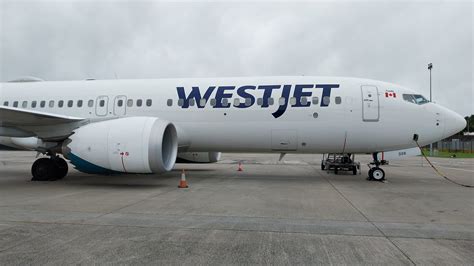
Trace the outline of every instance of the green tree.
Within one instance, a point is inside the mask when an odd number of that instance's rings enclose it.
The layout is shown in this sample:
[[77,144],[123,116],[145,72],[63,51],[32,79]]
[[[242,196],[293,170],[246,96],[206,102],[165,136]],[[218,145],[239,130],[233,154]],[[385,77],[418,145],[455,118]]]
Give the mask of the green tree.
[[466,116],[465,119],[467,123],[466,128],[462,131],[465,132],[474,132],[474,115],[470,115],[472,116]]

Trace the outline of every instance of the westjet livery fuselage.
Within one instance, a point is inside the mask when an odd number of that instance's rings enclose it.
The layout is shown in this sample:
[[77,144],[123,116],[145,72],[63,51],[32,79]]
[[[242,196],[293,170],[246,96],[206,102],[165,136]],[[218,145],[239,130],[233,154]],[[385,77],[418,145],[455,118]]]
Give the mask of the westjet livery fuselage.
[[428,101],[419,93],[399,85],[366,79],[331,77],[252,77],[247,78],[129,80],[99,80],[48,82],[34,79],[0,84],[0,129],[1,143],[19,148],[32,149],[50,155],[52,159],[45,159],[33,166],[32,173],[39,179],[66,174],[57,168],[65,167],[55,154],[63,154],[78,170],[91,173],[158,173],[171,170],[177,157],[189,161],[217,161],[220,152],[283,153],[372,153],[416,147],[415,138],[422,146],[455,134],[465,127],[465,120],[459,115],[437,104]]

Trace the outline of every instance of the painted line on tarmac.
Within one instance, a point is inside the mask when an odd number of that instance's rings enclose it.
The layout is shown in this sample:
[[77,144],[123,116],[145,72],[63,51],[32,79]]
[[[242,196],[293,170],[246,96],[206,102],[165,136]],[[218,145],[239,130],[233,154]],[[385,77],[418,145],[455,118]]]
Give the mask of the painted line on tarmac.
[[436,166],[447,169],[451,169],[456,170],[470,172],[474,172],[474,170],[463,169],[459,168],[447,167],[439,165]]

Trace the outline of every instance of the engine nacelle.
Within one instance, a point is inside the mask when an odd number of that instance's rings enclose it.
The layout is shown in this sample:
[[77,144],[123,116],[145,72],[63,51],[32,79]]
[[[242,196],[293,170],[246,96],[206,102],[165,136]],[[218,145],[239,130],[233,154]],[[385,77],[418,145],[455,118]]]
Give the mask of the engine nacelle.
[[171,171],[176,161],[178,143],[176,129],[172,123],[153,117],[128,117],[89,124],[75,130],[74,134],[69,137],[64,143],[62,147],[63,155],[80,171],[88,173],[106,174],[121,173],[161,173]]
[[221,152],[185,152],[183,153],[178,153],[177,163],[214,163],[220,160],[221,154]]

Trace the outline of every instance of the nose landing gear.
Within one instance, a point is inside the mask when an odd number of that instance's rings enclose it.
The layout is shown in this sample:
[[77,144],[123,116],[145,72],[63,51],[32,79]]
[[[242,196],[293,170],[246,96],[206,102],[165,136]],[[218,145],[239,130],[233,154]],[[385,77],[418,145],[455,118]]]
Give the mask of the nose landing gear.
[[68,169],[68,165],[66,161],[60,157],[52,154],[50,158],[41,158],[35,161],[31,169],[32,177],[31,181],[54,181],[59,180],[63,178],[67,175]]
[[[378,153],[376,152],[372,154],[374,161],[369,164],[368,180],[377,181],[384,181],[385,179],[385,173],[383,169],[379,167],[381,163],[378,159]],[[374,167],[371,166],[374,165]]]

